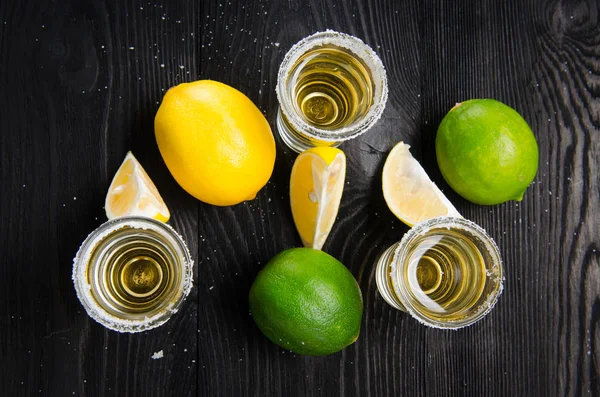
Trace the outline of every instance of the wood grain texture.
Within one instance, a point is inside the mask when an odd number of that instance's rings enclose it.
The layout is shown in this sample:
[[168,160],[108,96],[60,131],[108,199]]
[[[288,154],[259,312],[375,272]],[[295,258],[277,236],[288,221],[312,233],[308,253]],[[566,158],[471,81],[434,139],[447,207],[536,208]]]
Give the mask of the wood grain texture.
[[[88,318],[76,298],[70,278],[73,257],[82,239],[104,220],[103,202],[109,183],[128,150],[132,150],[154,180],[169,206],[174,207],[171,223],[193,247],[197,246],[197,204],[175,184],[162,162],[153,137],[153,118],[164,91],[178,82],[196,79],[199,65],[196,16],[199,12],[196,3],[63,1],[60,5],[50,3],[32,4],[3,2],[1,12],[2,40],[0,49],[3,65],[1,74],[2,186],[1,209],[6,222],[1,228],[2,278],[9,282],[2,289],[1,317],[2,351],[0,395],[13,396],[45,395],[140,396],[196,396],[196,372],[197,296],[194,290],[179,314],[158,330],[137,335],[119,334],[105,329]],[[164,351],[164,359],[151,360],[152,353]]]
[[[393,396],[600,396],[600,184],[600,11],[598,1],[444,1],[284,0],[116,2],[104,1],[18,2],[0,1],[0,212],[3,220],[0,230],[0,396]],[[358,280],[366,303],[359,341],[341,352],[327,357],[302,357],[280,349],[261,335],[248,310],[247,295],[253,279],[265,263],[280,250],[300,245],[288,204],[289,175],[295,156],[277,137],[277,159],[272,179],[253,201],[225,208],[202,204],[185,193],[173,180],[161,159],[153,137],[153,118],[166,89],[181,82],[212,78],[234,86],[255,102],[275,129],[277,69],[287,50],[299,39],[327,27],[363,38],[381,57],[389,75],[390,97],[384,116],[370,132],[341,146],[348,158],[347,182],[338,218],[324,250],[342,261]],[[430,329],[388,306],[377,292],[373,266],[379,255],[408,230],[387,208],[381,194],[381,170],[389,149],[401,139],[411,145],[411,151],[464,216],[482,225],[498,242],[506,268],[505,290],[496,307],[483,321],[456,333]],[[172,212],[171,224],[186,238],[195,260],[195,287],[180,312],[161,328],[137,335],[110,332],[88,318],[77,299],[70,279],[72,258],[83,238],[104,220],[103,202],[107,187],[127,150],[132,150],[156,184]],[[515,108],[530,123],[540,147],[539,173],[522,202],[489,207],[472,205],[448,188],[436,165],[434,146],[437,125],[455,102],[477,97],[493,97]],[[152,353],[162,350],[165,358],[152,360]]]
[[[239,89],[251,98],[265,114],[273,129],[277,105],[275,91],[277,69],[286,51],[298,40],[316,31],[329,28],[350,33],[362,38],[380,54],[388,68],[392,85],[390,102],[382,120],[370,134],[344,145],[348,160],[347,182],[337,224],[323,249],[345,263],[359,280],[367,305],[361,337],[358,342],[342,352],[328,357],[310,358],[297,356],[270,343],[259,331],[248,314],[247,294],[255,275],[272,256],[284,249],[301,245],[293,224],[288,199],[289,177],[295,154],[285,147],[276,135],[278,152],[274,174],[266,189],[261,192],[257,203],[245,204],[238,208],[218,210],[210,208],[205,219],[219,219],[218,224],[240,223],[242,244],[218,234],[214,239],[219,245],[211,246],[209,250],[228,254],[209,265],[210,279],[218,283],[201,300],[216,306],[225,315],[213,319],[215,309],[199,314],[199,321],[207,326],[200,332],[199,355],[213,362],[219,355],[227,357],[218,364],[199,368],[199,394],[243,396],[266,395],[385,395],[391,390],[392,377],[379,370],[380,364],[373,358],[384,359],[391,351],[384,341],[391,334],[381,332],[381,310],[386,316],[403,317],[397,313],[390,313],[377,294],[371,270],[378,254],[407,228],[392,220],[380,194],[380,173],[385,153],[401,136],[402,131],[410,132],[419,118],[419,103],[418,8],[416,2],[394,8],[384,1],[373,4],[346,2],[310,2],[304,5],[299,2],[251,2],[231,3],[210,2],[202,27],[202,54],[201,77],[220,80]],[[404,47],[405,62],[392,56],[395,43]],[[406,30],[391,29],[392,26],[409,26]],[[376,28],[387,24],[390,29],[385,31]],[[231,228],[224,227],[222,233],[231,234]],[[371,307],[374,303],[378,310],[374,316]],[[399,103],[411,103],[407,109]],[[211,227],[211,234],[220,232]]]

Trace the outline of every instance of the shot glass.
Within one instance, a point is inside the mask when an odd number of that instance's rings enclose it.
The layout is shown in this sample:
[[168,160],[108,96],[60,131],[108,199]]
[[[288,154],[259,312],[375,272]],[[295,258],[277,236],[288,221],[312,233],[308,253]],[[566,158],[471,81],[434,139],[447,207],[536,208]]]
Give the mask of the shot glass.
[[456,329],[474,324],[488,314],[495,304],[503,289],[503,273],[502,262],[499,250],[492,238],[478,225],[463,218],[447,217],[438,217],[418,224],[408,231],[401,240],[390,247],[382,254],[376,266],[376,281],[378,289],[385,301],[393,307],[406,312],[425,325],[436,328],[449,329]]
[[313,146],[338,146],[344,141],[359,136],[371,128],[379,119],[385,107],[388,95],[388,87],[385,69],[380,59],[372,49],[358,38],[342,33],[328,30],[313,34],[297,43],[288,51],[279,69],[276,89],[279,105],[277,116],[277,129],[284,143],[296,152],[301,152]]
[[123,217],[111,220],[101,225],[85,239],[74,259],[72,279],[79,299],[90,317],[109,329],[121,332],[141,332],[157,327],[165,323],[179,309],[192,287],[193,271],[193,263],[188,249],[182,238],[169,225],[148,218],[138,217]]

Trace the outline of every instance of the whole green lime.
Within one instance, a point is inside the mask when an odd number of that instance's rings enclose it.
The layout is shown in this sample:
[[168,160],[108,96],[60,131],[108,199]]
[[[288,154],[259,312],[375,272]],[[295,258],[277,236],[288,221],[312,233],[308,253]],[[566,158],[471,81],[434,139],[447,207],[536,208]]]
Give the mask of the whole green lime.
[[250,290],[249,301],[252,315],[260,330],[275,344],[299,354],[316,356],[334,353],[353,343],[359,336],[363,306],[361,291],[356,281],[348,269],[336,259],[321,251],[309,248],[293,248],[282,252],[272,258],[259,273]]
[[436,139],[436,152],[438,165],[445,180],[459,195],[476,204],[490,205],[502,203],[509,200],[521,201],[525,191],[536,175],[538,164],[538,148],[536,140],[526,121],[512,108],[498,101],[491,99],[473,99],[458,104],[449,111],[442,121],[438,129]]

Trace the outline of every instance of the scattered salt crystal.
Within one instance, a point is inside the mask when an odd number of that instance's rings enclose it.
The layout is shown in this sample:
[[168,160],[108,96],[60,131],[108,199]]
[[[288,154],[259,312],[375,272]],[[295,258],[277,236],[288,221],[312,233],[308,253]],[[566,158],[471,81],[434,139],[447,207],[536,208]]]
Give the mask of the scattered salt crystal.
[[164,357],[163,350],[161,350],[159,351],[154,353],[151,358],[155,360],[159,359]]

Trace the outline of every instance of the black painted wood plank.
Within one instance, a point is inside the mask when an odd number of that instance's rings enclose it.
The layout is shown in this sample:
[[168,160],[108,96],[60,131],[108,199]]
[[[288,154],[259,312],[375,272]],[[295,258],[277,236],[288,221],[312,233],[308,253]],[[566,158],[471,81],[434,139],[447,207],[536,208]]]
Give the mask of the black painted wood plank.
[[[600,189],[598,185],[600,40],[598,3],[592,1],[454,2],[433,1],[238,1],[117,2],[65,0],[59,3],[0,1],[0,215],[0,276],[0,395],[173,396],[333,395],[354,396],[421,395],[433,396],[600,395],[599,260]],[[153,136],[153,118],[165,90],[180,82],[206,78],[224,81],[250,96],[274,127],[277,103],[274,91],[277,69],[287,49],[302,37],[328,27],[364,38],[381,56],[389,74],[390,98],[384,117],[371,132],[341,146],[348,158],[347,181],[339,217],[324,250],[343,261],[358,279],[366,302],[360,340],[340,353],[320,358],[301,357],[282,350],[263,337],[248,313],[247,292],[257,272],[276,252],[300,244],[291,216],[288,197],[289,175],[295,155],[278,141],[277,163],[272,179],[253,201],[223,209],[198,202],[178,187],[161,160]],[[506,265],[506,289],[494,311],[483,322],[454,333],[429,329],[386,305],[377,292],[373,271],[377,256],[408,229],[389,212],[381,195],[381,169],[389,148],[403,139],[462,214],[484,226],[499,244]],[[133,151],[157,185],[173,214],[170,222],[188,242],[196,262],[196,287],[180,312],[162,328],[137,335],[122,335],[106,330],[88,318],[76,298],[70,279],[71,260],[84,236],[104,221],[103,201],[109,182],[128,149]],[[540,145],[540,172],[522,202],[486,207],[470,204],[451,191],[438,173],[433,146],[438,123],[455,102],[475,97],[494,97],[516,108],[531,125]],[[161,349],[166,357],[153,361],[150,356]]]
[[[8,219],[2,229],[3,274],[10,283],[2,289],[2,335],[8,335],[2,354],[2,395],[46,395],[133,396],[196,395],[196,370],[197,296],[194,289],[179,313],[162,328],[137,335],[121,334],[107,330],[88,318],[75,296],[70,277],[73,256],[84,237],[105,220],[103,205],[109,183],[128,150],[132,150],[155,182],[174,215],[170,223],[186,238],[197,258],[197,203],[178,187],[163,163],[154,141],[153,118],[164,93],[173,84],[197,79],[199,64],[196,15],[199,6],[193,2],[135,2],[65,1],[60,4],[24,5],[3,3],[2,14],[2,109],[2,212]],[[152,353],[164,351],[164,359],[151,360]]]
[[[356,344],[333,356],[313,358],[297,356],[270,343],[257,329],[248,313],[247,294],[253,279],[266,261],[283,249],[302,245],[294,227],[289,206],[289,176],[296,154],[285,147],[276,134],[277,156],[275,170],[270,182],[254,201],[227,209],[201,206],[200,219],[218,219],[201,234],[211,240],[204,265],[199,265],[207,274],[206,288],[198,287],[201,300],[206,306],[200,308],[199,323],[204,325],[199,334],[199,352],[203,366],[199,368],[199,395],[208,395],[365,395],[416,390],[419,380],[401,382],[394,388],[397,375],[382,369],[396,345],[391,340],[401,337],[394,328],[397,321],[405,322],[406,316],[391,312],[378,295],[372,273],[374,262],[383,249],[399,238],[407,228],[392,217],[381,196],[380,171],[387,152],[400,138],[417,137],[420,112],[419,6],[415,1],[396,6],[385,2],[259,2],[209,2],[202,19],[202,59],[201,78],[214,79],[231,85],[249,96],[265,114],[274,131],[277,102],[275,93],[276,75],[283,56],[293,44],[309,34],[329,28],[353,34],[363,39],[379,53],[388,68],[392,94],[382,121],[367,135],[343,145],[348,159],[347,181],[337,222],[324,249],[347,265],[360,282],[366,305],[361,337]],[[409,327],[425,332],[415,322]],[[391,319],[391,325],[381,319],[382,315]],[[405,363],[391,362],[393,366]]]
[[[518,110],[530,124],[537,138],[540,150],[540,165],[537,178],[521,203],[512,202],[493,207],[472,205],[446,189],[460,211],[486,228],[497,241],[504,257],[506,272],[506,288],[496,310],[489,316],[494,325],[478,327],[493,334],[461,342],[473,350],[463,361],[479,363],[476,367],[448,363],[456,372],[455,379],[467,379],[462,390],[474,395],[593,395],[599,381],[600,367],[593,361],[593,346],[597,345],[598,309],[598,256],[594,251],[599,243],[596,231],[599,223],[597,186],[598,158],[599,103],[595,81],[599,73],[598,55],[600,32],[598,28],[598,5],[594,3],[538,2],[482,3],[466,2],[459,7],[430,5],[426,12],[431,18],[425,21],[424,38],[437,44],[425,50],[425,58],[432,66],[424,76],[435,88],[424,95],[423,145],[433,146],[437,125],[445,113],[456,102],[471,98],[491,97],[501,100]],[[423,149],[423,161],[435,180],[444,186],[432,154]],[[445,361],[452,357],[445,348],[438,358]],[[435,394],[446,392],[446,385],[441,385],[432,389]],[[491,359],[483,365],[485,355]]]

